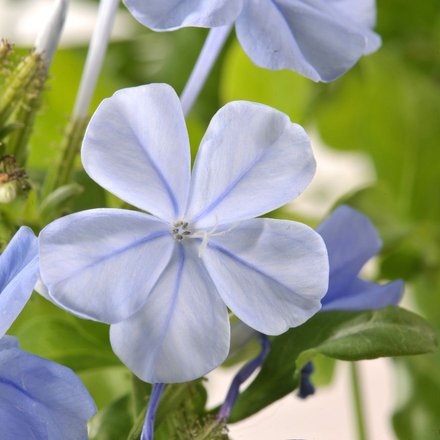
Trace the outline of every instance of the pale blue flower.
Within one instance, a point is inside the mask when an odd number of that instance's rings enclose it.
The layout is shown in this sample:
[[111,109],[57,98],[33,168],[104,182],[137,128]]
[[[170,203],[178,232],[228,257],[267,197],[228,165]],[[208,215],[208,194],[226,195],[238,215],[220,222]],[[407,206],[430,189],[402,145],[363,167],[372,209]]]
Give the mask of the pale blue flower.
[[53,300],[77,315],[112,324],[110,333],[113,350],[131,370],[144,381],[158,383],[187,381],[199,377],[219,365],[229,353],[229,333],[228,308],[247,324],[260,332],[275,335],[301,324],[318,311],[328,283],[328,263],[326,250],[320,235],[303,224],[290,221],[255,218],[284,204],[301,193],[309,183],[315,171],[315,164],[307,135],[301,127],[292,123],[284,113],[263,105],[244,101],[227,104],[214,116],[202,141],[191,177],[189,140],[179,100],[172,88],[162,83],[120,90],[100,104],[87,129],[82,150],[82,160],[87,173],[102,186],[127,202],[151,214],[119,209],[97,209],[76,213],[57,220],[43,230],[40,237],[40,260],[42,280]]
[[17,339],[5,335],[0,341],[0,418],[1,440],[87,440],[87,422],[95,413],[96,409],[92,399],[78,377],[68,368],[22,350],[18,346]]
[[331,81],[340,76],[353,66],[362,55],[370,54],[378,49],[381,43],[380,37],[370,29],[374,28],[376,11],[374,0],[188,0],[124,0],[126,5],[135,18],[149,28],[160,31],[177,29],[186,26],[209,27],[219,27],[235,23],[237,36],[244,50],[256,65],[271,69],[291,69],[315,81]]
[[[360,279],[358,275],[363,266],[373,257],[377,255],[382,247],[382,242],[375,227],[367,217],[349,206],[344,205],[339,207],[323,221],[317,230],[323,238],[327,247],[330,267],[329,284],[328,292],[322,300],[322,310],[360,310],[377,309],[392,305],[397,305],[403,295],[404,285],[402,280],[398,280],[384,284],[379,284]],[[305,398],[314,393],[315,389],[310,379],[314,369],[313,365],[310,361],[301,369],[298,397]]]
[[12,239],[4,251],[0,256],[0,338],[4,335],[21,311],[27,302],[32,292],[38,278],[39,269],[38,264],[38,241],[31,229],[27,227],[21,227]]
[[392,305],[396,305],[402,297],[404,285],[402,280],[398,280],[384,284],[379,284],[360,279],[358,275],[363,266],[373,257],[377,255],[382,247],[382,242],[374,226],[366,216],[347,206],[340,206],[329,216],[324,220],[317,230],[323,238],[326,244],[329,257],[330,271],[328,292],[322,300],[322,310],[356,310],[377,309]]

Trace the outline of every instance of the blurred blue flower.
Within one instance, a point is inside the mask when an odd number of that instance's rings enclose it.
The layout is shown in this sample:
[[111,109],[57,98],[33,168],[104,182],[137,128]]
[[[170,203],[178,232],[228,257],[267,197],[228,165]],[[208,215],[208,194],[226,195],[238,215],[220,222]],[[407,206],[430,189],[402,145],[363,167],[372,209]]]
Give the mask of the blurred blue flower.
[[378,49],[381,43],[380,37],[370,29],[374,28],[376,11],[375,0],[182,0],[124,0],[126,5],[135,18],[149,28],[160,31],[177,29],[188,26],[207,27],[218,27],[235,23],[237,36],[244,50],[255,64],[272,70],[291,69],[315,81],[332,81],[344,73],[355,64],[362,55],[370,54]]
[[374,226],[366,216],[347,206],[340,206],[329,216],[324,220],[317,230],[324,240],[328,251],[330,268],[329,285],[328,291],[322,300],[322,310],[354,310],[377,309],[392,305],[396,305],[402,297],[404,285],[402,280],[398,280],[384,284],[379,284],[363,280],[358,277],[360,271],[367,261],[378,254],[382,247],[382,242]]
[[163,84],[154,84],[120,91],[100,104],[87,129],[82,150],[82,160],[87,173],[102,186],[127,202],[154,215],[119,209],[95,209],[66,216],[48,225],[40,234],[40,262],[42,279],[54,301],[77,315],[113,324],[110,333],[113,350],[131,370],[144,381],[155,383],[188,381],[203,375],[220,364],[228,354],[230,333],[227,307],[249,326],[265,334],[279,334],[304,322],[317,312],[328,283],[328,261],[324,244],[319,234],[305,225],[290,221],[253,218],[278,207],[300,194],[310,182],[316,168],[307,135],[299,125],[291,123],[286,115],[264,105],[242,101],[227,104],[214,116],[202,141],[191,176],[189,139],[179,100],[172,88]]
[[2,440],[17,440],[21,439],[32,440],[84,440],[88,439],[87,430],[87,422],[95,413],[96,409],[92,399],[78,377],[68,368],[26,352],[18,348],[18,342],[14,337],[4,336],[0,341],[0,416],[1,436]]
[[38,241],[31,229],[27,227],[21,227],[12,239],[4,251],[0,256],[0,338],[4,335],[10,326],[22,310],[29,298],[37,281],[39,272],[38,261]]
[[[382,247],[382,242],[374,226],[366,216],[348,206],[343,205],[339,207],[323,221],[317,230],[323,238],[327,247],[330,267],[329,284],[328,291],[322,300],[322,311],[331,310],[358,310],[377,309],[392,305],[397,305],[403,294],[404,285],[402,280],[398,280],[384,284],[379,284],[363,280],[358,277],[360,271],[367,261],[378,254]],[[305,398],[314,393],[315,389],[310,379],[314,369],[313,365],[310,361],[301,369],[298,397]]]

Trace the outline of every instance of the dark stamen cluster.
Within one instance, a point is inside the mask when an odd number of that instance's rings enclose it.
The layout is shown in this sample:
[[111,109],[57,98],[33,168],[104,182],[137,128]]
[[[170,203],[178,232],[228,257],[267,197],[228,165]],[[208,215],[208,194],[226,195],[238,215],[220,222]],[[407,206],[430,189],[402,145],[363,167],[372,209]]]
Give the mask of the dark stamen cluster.
[[181,221],[177,221],[179,222],[174,223],[172,231],[171,231],[173,235],[173,238],[178,241],[182,241],[185,236],[187,236],[191,235],[191,231],[189,230],[188,229],[188,222]]

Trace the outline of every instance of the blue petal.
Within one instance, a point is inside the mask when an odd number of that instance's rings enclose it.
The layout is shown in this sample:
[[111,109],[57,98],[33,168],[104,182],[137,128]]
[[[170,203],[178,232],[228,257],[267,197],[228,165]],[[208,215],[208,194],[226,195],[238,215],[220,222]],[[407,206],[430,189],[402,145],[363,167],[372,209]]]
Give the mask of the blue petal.
[[265,334],[276,335],[303,323],[320,309],[320,300],[327,290],[328,280],[328,266],[327,253],[321,237],[310,228],[302,224],[290,221],[266,219],[253,219],[241,223],[228,231],[219,231],[218,235],[213,234],[209,239],[207,247],[202,253],[202,258],[217,289],[226,304],[237,317],[251,327]]
[[139,22],[150,28],[158,31],[178,29],[178,28],[191,26],[198,27],[217,27],[232,23],[238,15],[242,7],[242,0],[158,0],[154,1],[140,0],[124,0],[124,2],[131,13]]
[[221,225],[249,219],[273,210],[298,196],[309,184],[315,172],[315,163],[309,139],[303,128],[291,122],[285,114],[265,105],[250,102],[240,101],[229,103],[219,110],[212,119],[200,146],[194,166],[191,182],[190,200],[186,215],[187,220],[193,223],[198,227],[208,229]]
[[131,316],[144,304],[151,289],[168,263],[174,243],[169,232],[169,226],[161,221],[149,215],[133,211],[113,209],[96,209],[81,212],[60,218],[43,229],[40,236],[40,260],[42,281],[48,289],[49,296],[65,308],[80,316],[108,323],[118,322]]
[[283,69],[291,69],[315,81],[331,81],[340,76],[353,66],[362,55],[367,52],[368,40],[372,36],[372,32],[364,26],[334,7],[332,2],[320,0],[248,0],[236,22],[237,35],[243,48],[249,56],[257,65],[274,70]]
[[110,337],[113,350],[135,375],[148,383],[168,383],[189,381],[204,375],[216,367],[226,358],[229,349],[230,331],[227,310],[200,259],[197,254],[198,244],[189,242],[184,244],[176,244],[172,259],[155,286],[143,308],[135,315],[127,320],[111,326]]
[[84,167],[89,176],[103,187],[129,203],[162,219],[171,221],[181,216],[186,205],[190,180],[190,153],[188,135],[179,98],[170,86],[163,84],[153,84],[144,86],[124,89],[117,92],[111,97],[102,102],[92,117],[85,135],[81,154]]
[[39,267],[38,266],[38,241],[30,228],[25,227],[21,227],[0,257],[0,337],[3,336],[13,322],[19,314],[28,300],[32,292],[34,286],[38,278]]
[[347,206],[340,206],[329,216],[325,219],[317,229],[317,231],[323,238],[327,247],[330,265],[330,275],[329,290],[324,301],[329,301],[332,296],[336,294],[343,293],[347,287],[358,274],[367,261],[378,253],[382,246],[382,242],[376,230],[370,221],[366,216]]
[[87,421],[96,413],[96,408],[92,399],[78,377],[68,368],[21,350],[8,338],[1,338],[0,343],[0,414],[1,438],[5,440],[15,440],[19,439],[34,440],[87,440]]
[[363,33],[367,40],[367,44],[365,49],[364,54],[369,54],[377,50],[381,44],[381,37],[369,29],[373,29],[376,24],[376,0],[330,0],[330,3],[344,15],[350,18],[364,28]]
[[356,278],[347,286],[345,290],[336,295],[324,296],[322,303],[322,310],[356,310],[377,309],[392,305],[397,305],[400,301],[402,297],[404,289],[404,284],[402,280],[398,280],[381,285]]
[[329,289],[322,301],[323,310],[351,310],[374,309],[397,304],[403,294],[403,282],[397,281],[382,285],[360,280],[357,276],[360,271],[367,261],[378,253],[382,246],[381,240],[374,226],[366,216],[347,206],[339,206],[331,215],[327,217],[317,230],[323,238],[327,247],[330,267]]

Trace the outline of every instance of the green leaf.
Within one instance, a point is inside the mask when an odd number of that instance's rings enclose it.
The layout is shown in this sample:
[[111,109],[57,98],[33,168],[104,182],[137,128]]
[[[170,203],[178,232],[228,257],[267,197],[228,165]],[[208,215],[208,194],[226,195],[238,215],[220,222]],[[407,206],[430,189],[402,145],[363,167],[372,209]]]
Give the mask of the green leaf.
[[294,390],[298,384],[298,371],[308,361],[318,354],[337,359],[354,361],[364,359],[371,359],[386,356],[412,355],[434,351],[437,347],[436,336],[429,324],[416,314],[397,307],[390,307],[381,310],[352,312],[340,311],[319,313],[303,325],[273,339],[272,348],[260,372],[254,381],[239,397],[232,413],[231,422],[240,420],[251,415]]
[[223,102],[228,102],[234,100],[248,100],[263,103],[274,107],[288,114],[292,120],[299,122],[303,121],[307,112],[311,100],[314,96],[316,85],[300,75],[290,71],[272,71],[258,67],[247,57],[236,40],[231,46],[225,60],[220,86],[220,95]]
[[121,365],[120,361],[112,352],[108,336],[108,326],[97,322],[80,319],[58,308],[35,293],[11,329],[10,333],[17,336],[23,349],[54,361],[78,371],[96,368]]
[[[437,365],[440,365],[440,355],[438,352],[433,355],[428,355],[407,359],[403,362],[398,362],[396,370],[400,394],[399,398],[400,405],[393,417],[393,425],[397,435],[400,440],[428,439],[435,439],[440,438],[440,408],[439,404],[440,382],[440,378]],[[407,391],[402,396],[402,390]]]
[[131,373],[126,367],[121,365],[122,366],[114,366],[98,368],[94,368],[80,371],[79,375],[82,381],[92,396],[98,409],[103,408],[108,405],[113,401],[123,396],[131,391]]
[[130,431],[133,422],[131,416],[131,411],[130,407],[131,403],[131,399],[129,395],[125,395],[111,403],[97,414],[91,421],[89,426],[90,430],[90,440],[118,440],[125,439]]

